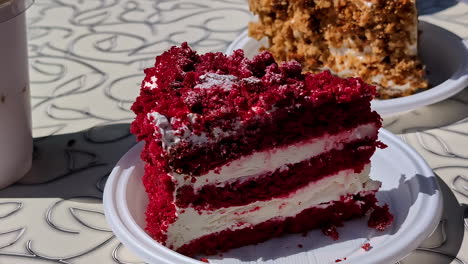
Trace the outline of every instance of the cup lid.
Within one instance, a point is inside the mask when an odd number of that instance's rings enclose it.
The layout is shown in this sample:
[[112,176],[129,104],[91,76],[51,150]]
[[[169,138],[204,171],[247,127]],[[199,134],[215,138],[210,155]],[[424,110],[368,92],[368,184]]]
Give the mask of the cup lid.
[[5,22],[13,18],[22,13],[30,7],[34,2],[34,0],[0,0],[0,23]]

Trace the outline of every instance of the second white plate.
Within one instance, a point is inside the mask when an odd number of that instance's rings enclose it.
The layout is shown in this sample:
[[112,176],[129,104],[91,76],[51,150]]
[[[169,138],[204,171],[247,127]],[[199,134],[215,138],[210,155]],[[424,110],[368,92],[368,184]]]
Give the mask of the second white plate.
[[[343,263],[365,264],[394,263],[404,257],[417,247],[435,228],[439,222],[442,211],[442,196],[435,176],[423,159],[412,149],[388,131],[381,130],[379,138],[389,147],[377,151],[372,159],[371,177],[384,183],[377,196],[381,203],[388,203],[391,211],[395,218],[394,223],[384,232],[379,232],[367,227],[367,220],[363,218],[346,222],[344,227],[338,229],[340,236],[339,241],[334,241],[319,231],[311,231],[305,236],[294,234],[272,239],[263,243],[231,250],[221,255],[208,257],[210,263],[227,264],[260,264],[264,263],[275,264],[296,264],[300,263],[319,264],[332,264],[338,259],[347,259]],[[109,177],[105,187],[104,198],[104,206],[106,218],[117,237],[132,251],[148,263],[169,264],[196,264],[201,262],[174,252],[155,241],[145,232],[145,213],[148,200],[141,180],[144,170],[144,164],[140,159],[140,153],[144,144],[140,143],[126,153],[118,163]],[[369,251],[365,251],[360,247],[368,241],[373,248]]]
[[[411,110],[443,100],[457,93],[468,86],[468,42],[464,41],[456,35],[442,28],[427,22],[420,21],[419,26],[420,31],[418,52],[426,68],[427,77],[432,88],[410,96],[392,99],[382,100],[373,100],[372,107],[381,115],[386,116],[402,112]],[[246,30],[233,41],[226,51],[227,54],[231,54],[235,49],[243,49],[246,56],[250,58],[259,53],[259,47],[268,45],[266,39],[258,41],[249,37]]]

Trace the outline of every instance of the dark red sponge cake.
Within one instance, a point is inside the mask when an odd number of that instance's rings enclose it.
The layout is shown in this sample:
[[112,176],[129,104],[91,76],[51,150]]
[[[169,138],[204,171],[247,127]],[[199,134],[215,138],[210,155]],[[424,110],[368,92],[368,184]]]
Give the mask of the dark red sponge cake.
[[[372,226],[382,230],[391,223],[392,218],[387,209],[378,207],[375,194],[381,184],[369,178],[370,158],[377,147],[382,146],[377,140],[378,130],[382,124],[378,114],[370,109],[370,102],[376,90],[357,78],[342,79],[325,72],[317,74],[302,73],[300,64],[294,61],[278,65],[270,53],[264,52],[251,59],[245,58],[242,50],[237,50],[230,57],[218,52],[199,55],[184,43],[158,56],[154,67],[145,70],[146,76],[141,85],[141,93],[132,107],[137,116],[130,130],[146,143],[141,157],[147,163],[143,180],[149,199],[147,211],[147,231],[153,238],[170,248],[187,255],[200,253],[209,254],[262,241],[287,233],[341,225],[343,221],[377,211],[371,218]],[[328,228],[329,235],[338,236]]]

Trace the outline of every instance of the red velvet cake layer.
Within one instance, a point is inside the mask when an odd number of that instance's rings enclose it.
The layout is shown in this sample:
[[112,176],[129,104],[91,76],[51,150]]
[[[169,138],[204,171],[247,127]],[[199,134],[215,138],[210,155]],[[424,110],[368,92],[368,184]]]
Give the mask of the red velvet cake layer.
[[300,188],[306,186],[311,182],[316,181],[343,170],[352,169],[357,173],[361,172],[364,166],[370,162],[370,158],[375,151],[376,144],[375,139],[371,139],[358,141],[347,144],[342,150],[333,150],[304,161],[295,164],[289,165],[287,170],[278,169],[265,175],[260,175],[249,180],[242,180],[233,182],[222,187],[217,187],[213,185],[207,185],[203,187],[195,194],[192,186],[185,185],[177,190],[176,203],[178,207],[185,208],[189,206],[197,209],[210,210],[224,207],[245,205],[257,201],[263,201],[278,197],[286,196]]
[[[338,107],[335,105],[325,105],[315,109],[305,109],[300,113],[284,113],[280,110],[277,114],[272,114],[272,121],[265,123],[258,123],[254,126],[250,127],[246,127],[246,132],[236,134],[230,137],[226,138],[215,144],[208,144],[202,147],[186,146],[180,148],[178,152],[168,158],[168,169],[177,171],[180,173],[195,176],[202,175],[208,171],[225,164],[242,156],[248,155],[256,151],[262,151],[272,148],[284,146],[305,140],[311,138],[320,137],[326,133],[332,134],[355,127],[361,124],[365,124],[371,122],[376,122],[376,126],[381,126],[379,117],[375,112],[364,114],[365,106],[349,107],[345,105]],[[150,153],[155,153],[159,146],[150,146],[160,144],[154,139],[148,142],[151,149]],[[154,162],[154,155],[152,161],[150,157],[147,157],[147,161]],[[320,113],[329,113],[326,115],[320,115]],[[263,137],[258,137],[259,133]]]
[[[262,242],[274,237],[289,233],[300,233],[317,228],[328,228],[343,225],[343,221],[363,216],[368,211],[374,209],[380,210],[376,203],[377,201],[374,194],[368,194],[362,197],[359,195],[350,196],[342,199],[342,201],[332,202],[332,205],[324,208],[310,208],[303,211],[295,217],[288,217],[284,219],[273,219],[251,227],[237,230],[225,230],[221,232],[204,236],[180,247],[177,251],[185,255],[189,256],[200,253],[210,255],[225,251],[229,249]],[[386,210],[386,214],[380,214],[377,216],[371,215],[371,219],[385,227],[392,222],[393,218]]]

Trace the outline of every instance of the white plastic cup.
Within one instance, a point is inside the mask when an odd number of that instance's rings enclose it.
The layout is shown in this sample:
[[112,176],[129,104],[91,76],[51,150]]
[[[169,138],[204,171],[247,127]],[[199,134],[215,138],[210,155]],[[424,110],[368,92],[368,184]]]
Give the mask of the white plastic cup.
[[26,25],[25,10],[32,4],[33,0],[0,0],[0,189],[1,189],[21,179],[31,168],[33,147],[32,135],[31,114],[29,80]]

